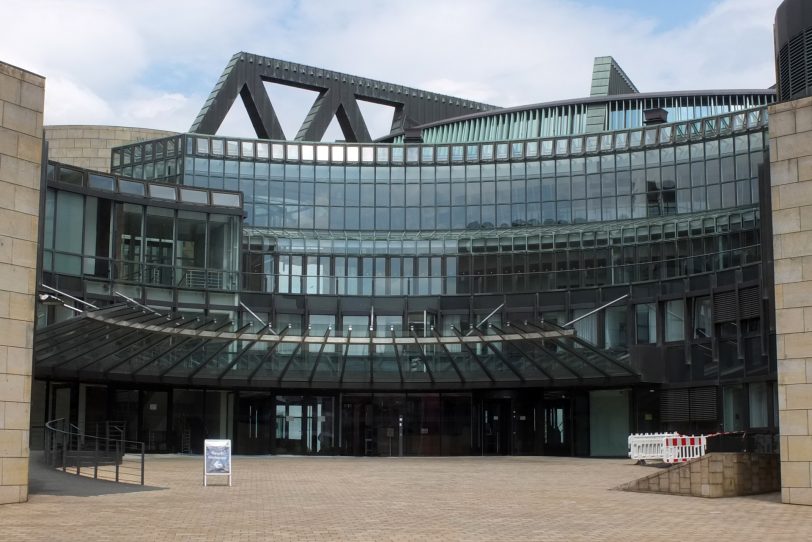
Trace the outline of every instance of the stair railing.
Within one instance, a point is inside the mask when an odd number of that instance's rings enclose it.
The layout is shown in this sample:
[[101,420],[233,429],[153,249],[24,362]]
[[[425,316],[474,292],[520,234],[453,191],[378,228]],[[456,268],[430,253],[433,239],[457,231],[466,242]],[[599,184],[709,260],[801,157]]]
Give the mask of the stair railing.
[[81,476],[91,476],[95,479],[104,479],[121,483],[133,483],[144,485],[144,464],[145,446],[143,442],[125,440],[125,424],[111,421],[104,434],[117,433],[116,437],[93,435],[87,435],[76,426],[67,422],[63,417],[45,423],[45,439],[44,460],[50,467]]

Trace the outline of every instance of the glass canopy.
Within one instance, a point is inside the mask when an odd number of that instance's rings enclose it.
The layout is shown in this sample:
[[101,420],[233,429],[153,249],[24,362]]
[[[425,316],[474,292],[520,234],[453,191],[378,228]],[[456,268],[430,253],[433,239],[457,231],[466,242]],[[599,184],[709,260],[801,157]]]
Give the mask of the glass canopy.
[[466,330],[452,328],[443,334],[434,329],[423,337],[413,331],[398,335],[394,329],[334,329],[328,327],[293,336],[288,328],[279,330],[267,325],[259,329],[212,317],[190,318],[178,313],[163,314],[128,304],[118,304],[89,312],[38,331],[35,343],[35,377],[40,378],[110,382],[147,383],[228,388],[264,388],[275,387],[335,389],[462,389],[508,387],[557,387],[622,385],[640,381],[640,375],[628,363],[576,336],[574,332],[547,322],[508,323],[503,328],[486,324]]

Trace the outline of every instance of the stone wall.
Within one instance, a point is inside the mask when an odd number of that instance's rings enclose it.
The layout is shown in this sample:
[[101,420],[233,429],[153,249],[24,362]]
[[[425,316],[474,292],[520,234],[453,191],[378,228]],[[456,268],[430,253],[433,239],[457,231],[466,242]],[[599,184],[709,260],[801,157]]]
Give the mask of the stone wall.
[[783,503],[812,505],[812,359],[812,97],[770,106],[769,112],[771,197],[774,258],[779,421]]
[[32,349],[36,277],[41,170],[44,78],[0,62],[0,503],[21,502],[27,500]]
[[176,133],[167,131],[127,127],[84,125],[54,125],[45,127],[45,137],[49,147],[49,159],[60,162],[98,171],[110,172],[111,148],[143,140],[167,137]]
[[773,454],[733,453],[711,453],[693,460],[662,469],[652,474],[621,486],[617,489],[629,491],[651,492],[714,498],[758,494],[780,490],[779,477],[779,457]]

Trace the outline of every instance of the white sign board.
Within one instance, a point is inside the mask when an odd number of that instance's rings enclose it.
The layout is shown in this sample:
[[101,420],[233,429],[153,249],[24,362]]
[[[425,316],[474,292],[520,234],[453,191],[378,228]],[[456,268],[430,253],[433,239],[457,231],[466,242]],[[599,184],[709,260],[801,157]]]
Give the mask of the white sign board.
[[204,441],[204,486],[206,486],[208,476],[228,476],[229,487],[231,484],[231,440],[214,440],[208,439]]

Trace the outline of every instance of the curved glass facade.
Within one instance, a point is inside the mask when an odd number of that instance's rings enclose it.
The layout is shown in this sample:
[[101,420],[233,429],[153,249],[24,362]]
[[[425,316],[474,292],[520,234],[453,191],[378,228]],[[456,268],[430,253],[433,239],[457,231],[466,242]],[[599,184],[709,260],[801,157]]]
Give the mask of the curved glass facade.
[[[107,307],[41,332],[37,374],[53,381],[91,381],[116,393],[108,404],[132,404],[131,387],[137,387],[139,405],[164,392],[164,403],[192,400],[198,410],[215,401],[221,436],[234,437],[241,453],[283,452],[379,455],[391,450],[399,415],[408,432],[397,440],[416,453],[525,453],[622,454],[625,440],[602,445],[604,427],[634,424],[636,430],[715,431],[748,392],[756,397],[747,408],[759,416],[747,428],[768,432],[774,427],[766,398],[772,393],[775,370],[768,301],[770,253],[761,240],[770,203],[764,175],[769,152],[766,107],[771,91],[601,99],[479,115],[422,128],[423,142],[392,144],[253,140],[189,133],[113,149],[110,177],[55,164],[49,167],[43,267],[46,282],[103,306],[130,297],[130,306]],[[641,127],[643,108],[669,108],[674,122]],[[586,116],[593,107],[604,108],[607,132],[586,133]],[[172,427],[165,434],[158,449],[174,449]],[[437,436],[433,445],[422,447],[423,435]],[[72,225],[63,223],[68,216],[83,218]]]
[[[609,221],[681,214],[750,205],[758,202],[757,167],[764,161],[766,110],[758,110],[641,130],[623,131],[563,139],[475,145],[427,146],[371,146],[315,145],[231,140],[185,135],[185,158],[179,175],[185,185],[214,189],[239,190],[244,194],[247,224],[260,228],[295,230],[353,230],[385,232],[450,231]],[[151,143],[115,151],[114,172],[136,176],[165,169],[146,159]]]

